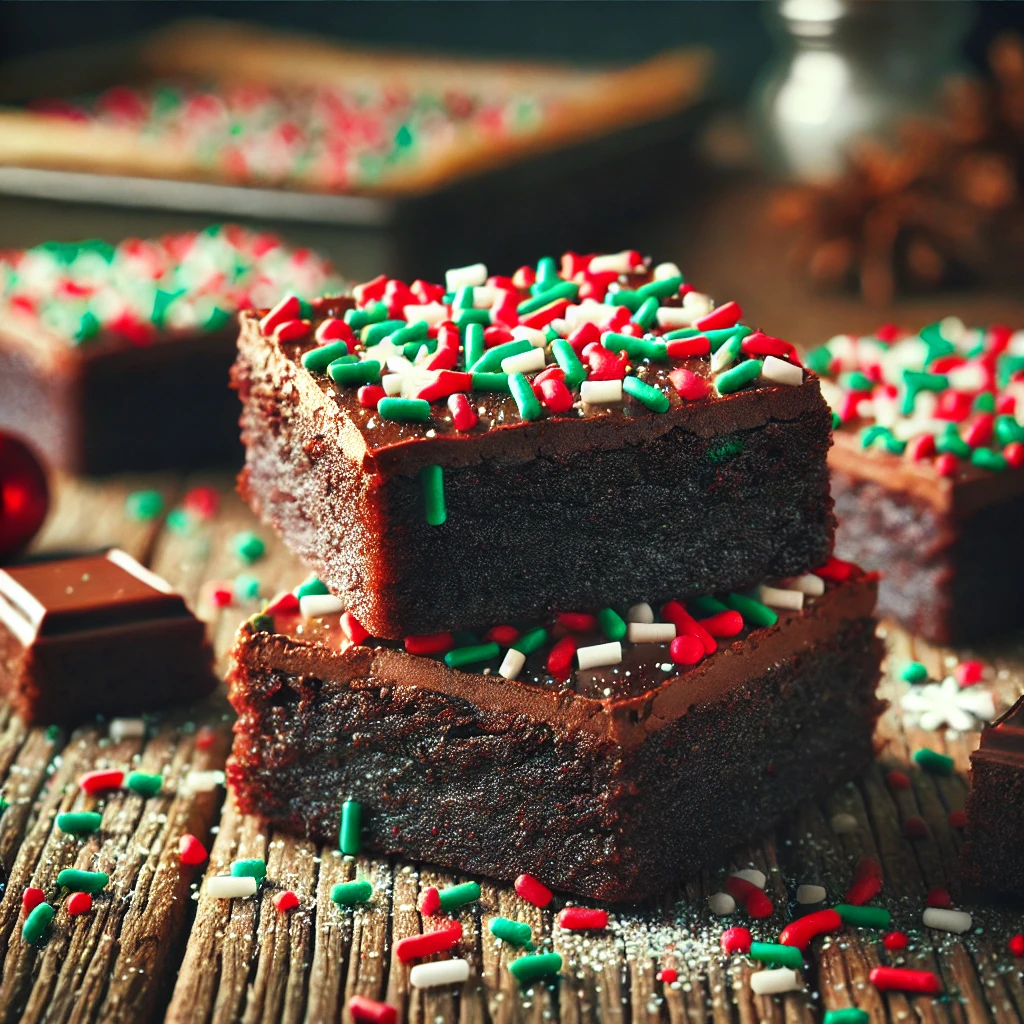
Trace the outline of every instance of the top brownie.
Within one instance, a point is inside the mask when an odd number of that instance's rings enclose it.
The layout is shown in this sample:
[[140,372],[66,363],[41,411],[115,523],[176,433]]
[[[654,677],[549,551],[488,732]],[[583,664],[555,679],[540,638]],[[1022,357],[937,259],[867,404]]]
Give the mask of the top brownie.
[[608,255],[547,257],[509,277],[490,276],[482,264],[448,271],[444,285],[376,279],[345,297],[318,300],[309,315],[291,295],[268,313],[244,313],[233,380],[243,403],[241,426],[247,453],[240,491],[372,635],[392,639],[607,604],[615,600],[656,601],[754,585],[764,578],[794,576],[826,561],[835,529],[826,467],[831,417],[814,375],[803,370],[792,345],[741,324],[736,303],[718,305],[686,284],[674,264],[652,265],[633,251]]

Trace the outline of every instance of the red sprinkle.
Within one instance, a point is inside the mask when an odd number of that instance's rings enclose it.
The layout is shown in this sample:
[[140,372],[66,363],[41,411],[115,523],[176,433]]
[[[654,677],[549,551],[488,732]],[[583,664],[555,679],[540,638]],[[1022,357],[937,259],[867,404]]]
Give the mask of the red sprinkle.
[[179,838],[179,859],[181,864],[188,866],[197,866],[207,861],[208,853],[204,846],[194,835],[186,833]]
[[697,664],[705,655],[704,647],[696,637],[688,634],[684,634],[675,637],[671,642],[669,648],[669,653],[673,663],[688,666]]
[[120,770],[98,770],[85,773],[79,777],[78,784],[83,791],[90,795],[109,790],[119,789],[123,784],[124,772]]
[[729,301],[693,323],[694,327],[699,330],[710,330],[727,328],[735,326],[744,315],[741,306],[734,301]]
[[510,330],[505,327],[497,326],[491,326],[484,329],[484,338],[485,348],[490,348],[513,340],[513,336]]
[[381,399],[387,397],[386,393],[383,387],[379,385],[364,385],[359,387],[357,394],[357,400],[360,406],[367,408],[376,409],[377,405]]
[[196,732],[195,746],[197,750],[204,751],[211,749],[215,745],[217,738],[217,731],[209,726],[204,725]]
[[908,937],[903,933],[896,930],[885,935],[883,939],[884,946],[887,950],[894,951],[899,951],[905,949],[908,944]]
[[561,299],[555,301],[531,314],[519,319],[522,325],[536,329],[543,329],[553,320],[564,316],[569,304],[568,299]]
[[978,661],[966,661],[958,664],[954,670],[954,675],[961,688],[967,687],[976,684],[982,680],[984,672],[984,665]]
[[289,320],[279,324],[274,331],[274,338],[280,342],[285,342],[299,340],[305,338],[309,333],[311,329],[311,321],[295,319],[296,320]]
[[210,591],[210,601],[215,607],[222,608],[228,607],[232,604],[234,597],[232,585],[225,583],[213,585]]
[[290,890],[286,890],[277,894],[273,897],[273,902],[277,912],[282,913],[295,908],[299,906],[299,900],[297,894]]
[[756,356],[773,356],[792,363],[798,366],[803,366],[792,343],[758,332],[743,339],[741,343],[741,350],[746,354]]
[[449,921],[445,927],[419,935],[404,938],[395,943],[395,952],[401,962],[405,963],[451,949],[462,939],[462,924],[456,921]]
[[750,951],[752,940],[752,933],[745,927],[734,926],[722,932],[720,941],[723,952],[728,955],[739,954],[745,954]]
[[438,325],[437,333],[438,345],[435,351],[425,364],[425,368],[429,370],[453,370],[458,362],[460,337],[458,328],[452,321],[445,321]]
[[1008,944],[1011,954],[1019,958],[1024,958],[1024,934],[1016,934],[1010,939]]
[[876,967],[869,973],[869,980],[879,989],[885,991],[894,990],[925,994],[939,994],[942,990],[942,985],[938,977],[933,972],[889,967]]
[[508,327],[516,326],[519,322],[517,295],[514,291],[505,290],[493,305],[491,310],[492,320],[497,324],[502,324]]
[[484,637],[485,642],[495,642],[504,647],[508,647],[512,645],[519,636],[520,632],[517,628],[507,625],[497,625],[488,630]]
[[973,448],[988,445],[992,438],[995,416],[989,412],[978,416],[972,424],[963,431],[963,440]]
[[601,930],[607,927],[608,919],[607,911],[600,909],[593,909],[578,907],[570,907],[562,910],[557,916],[557,922],[560,927],[567,930]]
[[284,298],[265,315],[260,322],[261,333],[268,336],[272,334],[280,324],[293,320],[297,320],[301,314],[301,303],[295,295],[289,295]]
[[421,896],[419,908],[422,915],[429,916],[433,916],[440,908],[440,898],[438,889],[432,886],[424,890]]
[[733,610],[728,610],[702,620],[697,623],[715,638],[728,638],[739,634],[743,628],[743,620],[741,614]]
[[908,441],[905,451],[905,457],[913,461],[921,461],[932,457],[935,452],[935,445],[934,436],[930,434],[923,434],[915,437]]
[[1004,447],[1002,453],[1004,457],[1011,466],[1015,468],[1024,468],[1024,443],[1017,441],[1013,441]]
[[404,645],[407,652],[414,655],[424,655],[444,653],[453,648],[455,644],[453,634],[445,632],[427,635],[409,636],[404,638]]
[[595,630],[598,624],[595,616],[588,613],[562,612],[557,614],[556,619],[557,623],[567,629],[577,632],[587,632]]
[[964,829],[967,824],[967,818],[965,810],[956,810],[948,813],[948,820],[950,827],[958,829]]
[[620,380],[624,378],[627,359],[624,353],[618,355],[600,346],[595,346],[586,353],[590,368],[588,379],[593,381],[608,380]]
[[551,364],[535,376],[532,380],[535,393],[539,393],[539,385],[548,380],[556,380],[564,382],[565,376],[564,370],[555,364]]
[[959,468],[959,464],[956,456],[949,453],[944,453],[935,460],[935,469],[939,476],[946,477],[950,477],[955,476]]
[[514,886],[516,893],[525,901],[540,908],[548,906],[554,896],[551,890],[533,876],[523,873],[515,879]]
[[932,887],[929,891],[926,898],[926,905],[930,907],[946,909],[954,907],[952,898],[948,890],[943,887]]
[[893,770],[887,773],[886,778],[887,783],[891,789],[898,790],[905,790],[910,788],[911,784],[911,780],[907,774],[898,770]]
[[928,826],[921,817],[913,816],[906,819],[903,823],[902,830],[905,837],[910,838],[926,838],[929,833]]
[[669,372],[670,381],[680,395],[685,399],[692,401],[702,399],[710,393],[712,385],[707,379],[684,368],[678,367]]
[[273,599],[264,611],[267,614],[281,614],[286,615],[299,613],[300,607],[299,600],[292,591],[284,591]]
[[456,429],[461,432],[465,432],[474,428],[478,422],[478,416],[466,395],[461,393],[451,395],[448,400],[448,407],[452,415],[453,423]]
[[388,276],[381,273],[369,281],[355,286],[353,290],[353,296],[357,304],[362,305],[366,303],[380,299],[383,295],[388,282]]
[[555,643],[548,655],[546,666],[549,673],[557,680],[563,680],[568,679],[577,647],[576,642],[572,637],[566,636]]
[[568,336],[567,340],[578,358],[582,358],[584,349],[588,344],[600,342],[601,332],[597,325],[591,322],[586,322],[578,327]]
[[783,929],[778,940],[781,945],[794,946],[802,950],[806,950],[812,939],[819,935],[837,931],[842,925],[842,919],[835,909],[824,909],[806,915],[792,922]]
[[883,883],[880,865],[872,858],[865,857],[860,860],[855,871],[854,881],[847,893],[846,897],[847,903],[857,906],[865,904],[882,890]]
[[[354,332],[342,319],[331,317],[320,322],[315,333],[315,339],[321,343],[343,340],[347,343],[354,341]],[[349,351],[351,355],[351,345]]]
[[848,579],[854,567],[852,563],[841,560],[831,556],[825,565],[814,570],[815,574],[827,580],[835,582],[843,582]]
[[192,489],[183,497],[182,505],[189,514],[201,519],[209,519],[216,515],[219,508],[219,494],[214,488],[207,486],[200,486]]
[[735,899],[743,903],[747,912],[752,918],[759,919],[769,917],[773,912],[774,908],[772,902],[760,888],[747,880],[736,876],[729,876],[726,881],[726,890]]
[[67,911],[70,916],[77,916],[89,912],[92,908],[92,896],[86,892],[76,892],[71,895],[67,901],[66,906]]
[[554,414],[568,413],[573,407],[574,402],[572,394],[564,383],[556,379],[549,378],[539,383],[537,387],[540,393],[540,398],[543,403]]
[[472,388],[472,374],[467,372],[459,372],[452,370],[440,370],[437,380],[419,389],[415,397],[430,402],[446,398],[457,393],[469,392]]
[[363,627],[351,612],[345,610],[340,617],[340,624],[343,631],[350,641],[354,644],[360,644],[370,636],[369,632]]
[[29,914],[33,909],[45,900],[45,893],[41,888],[35,887],[29,887],[25,889],[22,898],[22,907],[25,914]]
[[395,1007],[358,995],[354,995],[350,999],[347,1006],[348,1011],[354,1021],[365,1021],[371,1024],[397,1024],[397,1011]]
[[672,984],[678,980],[678,972],[672,968],[662,968],[656,975],[656,980],[657,980],[666,984]]
[[662,616],[674,625],[678,634],[685,634],[695,637],[703,646],[705,653],[710,655],[717,650],[717,643],[710,633],[694,619],[678,601],[672,600],[663,605],[661,611]]

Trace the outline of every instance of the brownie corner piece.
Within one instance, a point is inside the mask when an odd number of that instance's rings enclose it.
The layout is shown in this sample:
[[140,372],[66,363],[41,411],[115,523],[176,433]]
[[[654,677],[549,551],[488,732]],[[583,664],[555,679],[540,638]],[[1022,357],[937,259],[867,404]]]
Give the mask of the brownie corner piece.
[[[773,613],[755,601],[718,613],[706,600],[686,606],[708,626],[692,633],[673,663],[671,623],[631,623],[626,640],[609,643],[583,615],[572,618],[574,633],[556,623],[523,633],[504,651],[496,643],[448,649],[435,636],[427,640],[434,654],[413,654],[385,641],[348,642],[336,614],[304,619],[300,612],[267,613],[242,626],[232,653],[228,695],[239,717],[227,776],[239,808],[287,831],[337,842],[342,803],[353,800],[361,805],[364,846],[506,881],[526,871],[555,889],[610,902],[641,901],[673,885],[774,824],[803,800],[818,797],[859,773],[872,758],[872,731],[883,705],[875,696],[882,650],[874,621],[875,579],[857,574],[842,583],[831,583],[799,611]],[[666,612],[685,628],[694,620],[679,604]],[[697,634],[714,650],[704,655]]]
[[205,697],[217,686],[212,653],[203,625],[168,584],[124,552],[114,548],[105,554],[32,562],[0,570],[0,692],[26,722],[74,724],[99,714],[122,715],[159,710]]

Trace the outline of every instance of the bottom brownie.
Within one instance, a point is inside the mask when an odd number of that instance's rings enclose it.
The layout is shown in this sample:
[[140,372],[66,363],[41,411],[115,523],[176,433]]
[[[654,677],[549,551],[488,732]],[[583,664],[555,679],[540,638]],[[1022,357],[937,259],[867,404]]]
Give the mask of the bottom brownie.
[[[670,886],[768,827],[806,798],[818,797],[859,772],[872,757],[872,732],[883,705],[875,698],[882,648],[874,629],[875,578],[853,570],[845,582],[832,582],[801,610],[777,613],[736,594],[687,606],[726,642],[721,645],[687,615],[676,616],[677,629],[701,642],[621,642],[621,661],[612,667],[552,671],[557,654],[578,635],[580,659],[592,644],[607,642],[583,616],[552,623],[543,649],[529,653],[519,679],[502,678],[508,663],[493,646],[473,671],[452,670],[439,657],[415,656],[382,641],[348,642],[337,614],[314,620],[281,611],[254,617],[238,633],[229,680],[230,698],[239,715],[228,775],[240,808],[289,830],[336,842],[342,802],[361,803],[364,843],[378,850],[507,880],[525,871],[557,889],[608,901],[640,900]],[[458,665],[464,645],[446,657]]]

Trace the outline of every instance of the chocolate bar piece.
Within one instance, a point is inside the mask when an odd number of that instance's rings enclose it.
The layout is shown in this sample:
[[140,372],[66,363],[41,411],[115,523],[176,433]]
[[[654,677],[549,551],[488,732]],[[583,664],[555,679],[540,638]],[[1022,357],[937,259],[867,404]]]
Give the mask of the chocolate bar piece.
[[106,554],[24,564],[0,571],[0,692],[28,723],[75,723],[97,714],[124,715],[160,709],[202,698],[217,685],[204,627],[170,586],[123,551],[114,548]]
[[685,285],[673,264],[651,268],[634,252],[548,260],[508,277],[489,277],[483,265],[449,271],[447,286],[379,280],[355,289],[353,298],[324,300],[313,324],[285,302],[267,314],[244,313],[233,380],[241,398],[246,461],[239,490],[372,635],[390,638],[634,600],[665,599],[745,586],[806,571],[830,555],[834,526],[826,466],[830,417],[814,376],[803,371],[792,346],[742,325],[735,302],[714,308],[710,299]]
[[241,461],[237,437],[237,409],[226,386],[234,351],[236,311],[250,304],[270,301],[290,287],[310,296],[338,283],[326,265],[306,250],[290,250],[273,237],[229,226],[149,241],[127,240],[114,247],[101,242],[50,243],[22,252],[0,253],[0,427],[25,434],[49,465],[80,473],[177,468]]
[[1024,697],[1005,715],[983,731],[979,748],[971,754],[970,790],[966,806],[967,824],[961,855],[965,880],[978,889],[1024,898],[1024,744]]
[[822,388],[840,422],[829,458],[838,521],[836,553],[883,574],[879,595],[879,614],[894,618],[912,632],[938,644],[961,644],[1014,628],[1024,622],[1024,551],[1019,526],[1024,517],[1024,368],[1022,338],[1001,327],[970,331],[957,321],[942,321],[913,336],[882,328],[876,336],[856,338],[841,335],[808,356],[809,363],[835,380],[822,380]]
[[[882,706],[875,696],[882,650],[873,617],[875,577],[830,562],[828,582],[815,575],[749,594],[731,593],[663,607],[660,623],[646,603],[615,615],[568,615],[515,629],[503,625],[479,635],[411,637],[405,645],[369,640],[351,644],[334,598],[302,598],[305,617],[290,594],[242,626],[233,651],[228,695],[239,716],[227,774],[240,808],[293,832],[337,842],[342,802],[360,803],[366,847],[502,879],[528,872],[558,890],[610,901],[640,900],[668,887],[766,829],[805,799],[819,797],[859,772],[872,758],[872,731]],[[789,607],[776,613],[757,598]]]

